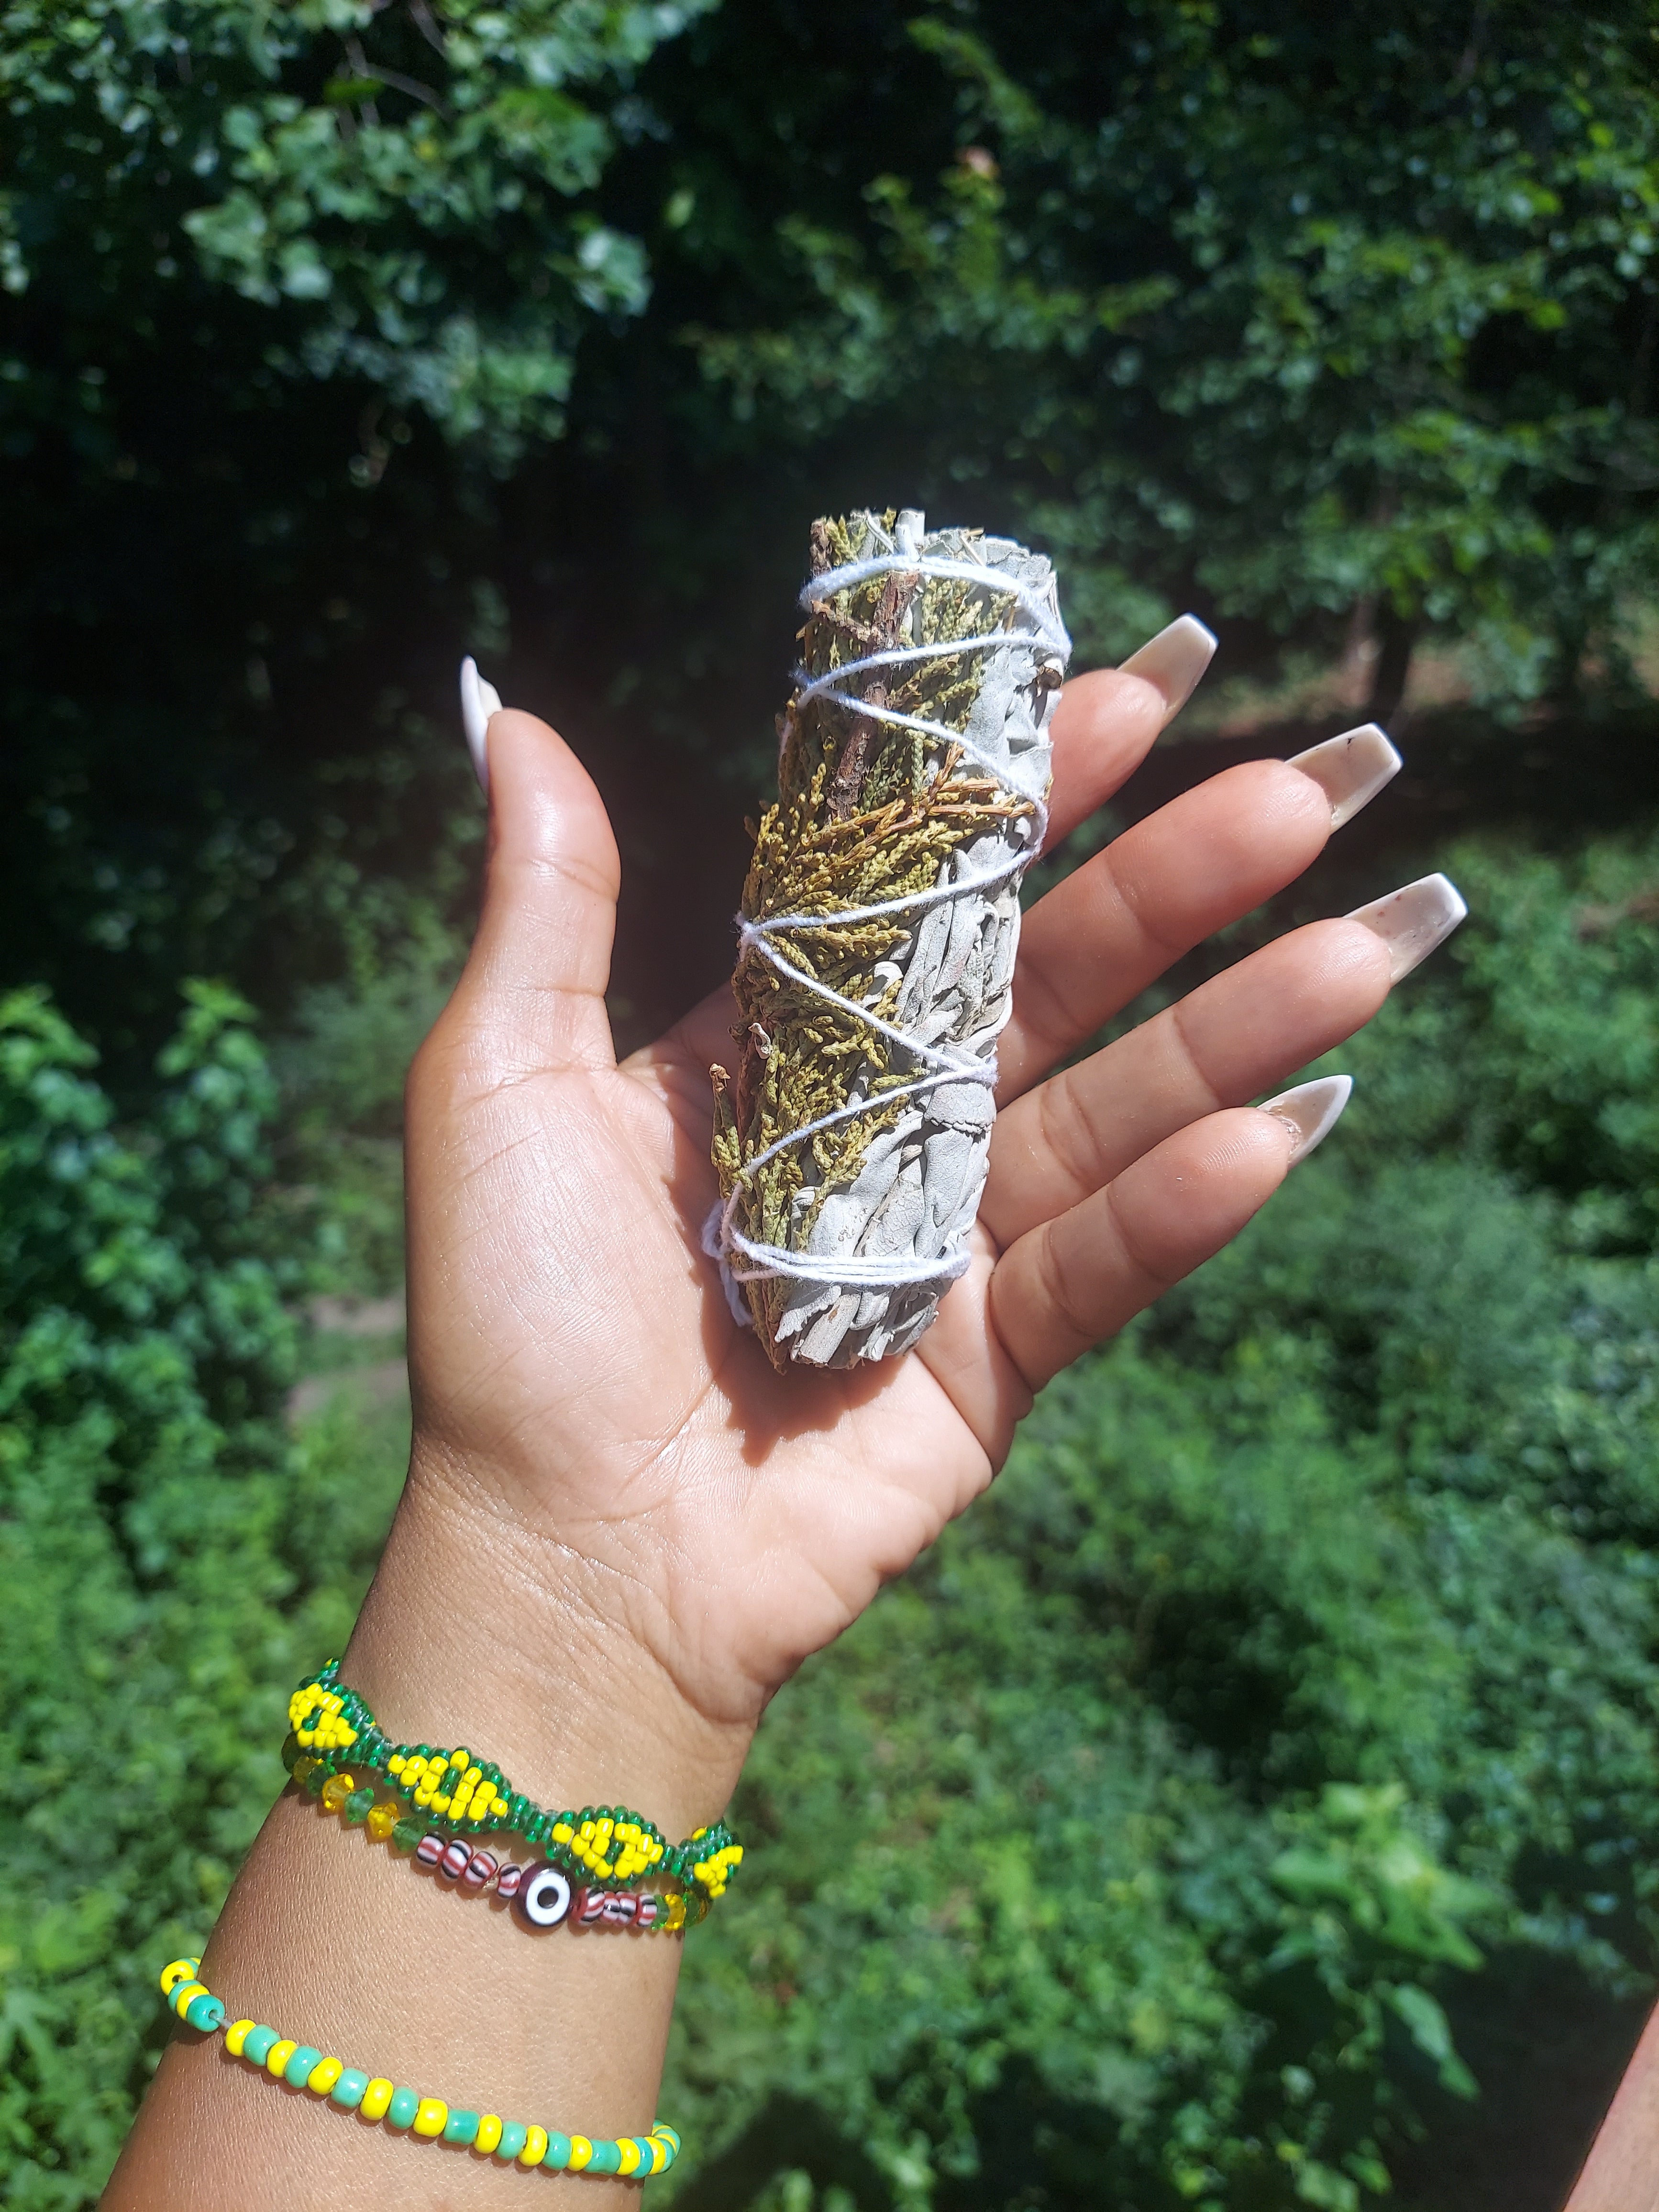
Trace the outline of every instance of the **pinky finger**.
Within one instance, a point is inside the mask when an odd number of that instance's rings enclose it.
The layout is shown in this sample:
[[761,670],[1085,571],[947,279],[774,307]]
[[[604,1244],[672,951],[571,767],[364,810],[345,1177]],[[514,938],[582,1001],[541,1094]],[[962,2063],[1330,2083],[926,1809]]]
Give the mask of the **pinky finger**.
[[1297,1152],[1297,1132],[1279,1114],[1243,1107],[1218,1112],[1187,1126],[1142,1157],[1091,1197],[1017,1239],[998,1261],[990,1282],[991,1322],[1008,1354],[1034,1391],[1091,1346],[1119,1330],[1134,1316],[1231,1241],[1279,1187]]

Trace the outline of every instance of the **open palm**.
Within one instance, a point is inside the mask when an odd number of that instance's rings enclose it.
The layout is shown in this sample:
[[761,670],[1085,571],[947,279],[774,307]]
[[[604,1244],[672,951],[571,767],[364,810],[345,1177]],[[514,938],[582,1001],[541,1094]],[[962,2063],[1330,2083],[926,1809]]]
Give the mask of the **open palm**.
[[[1092,1058],[1052,1072],[1176,957],[1292,880],[1319,852],[1332,826],[1331,798],[1312,774],[1269,760],[1231,769],[1152,816],[1062,883],[1029,914],[1000,1061],[1000,1111],[973,1262],[914,1353],[869,1368],[775,1374],[752,1334],[736,1326],[698,1234],[713,1199],[708,1064],[727,1052],[734,1002],[718,992],[655,1045],[618,1064],[605,1008],[618,873],[617,847],[596,790],[562,739],[530,715],[503,710],[490,720],[491,842],[485,908],[469,967],[412,1072],[409,1120],[410,1338],[417,1477],[462,1504],[505,1561],[556,1556],[574,1601],[628,1638],[712,1722],[748,1723],[804,1656],[836,1637],[992,1479],[1040,1384],[1229,1240],[1279,1185],[1293,1157],[1294,1129],[1244,1103],[1363,1024],[1386,997],[1392,969],[1384,939],[1358,921],[1318,922],[1267,946]],[[1062,837],[1125,780],[1185,693],[1154,665],[1077,679],[1056,710],[1052,837]]]

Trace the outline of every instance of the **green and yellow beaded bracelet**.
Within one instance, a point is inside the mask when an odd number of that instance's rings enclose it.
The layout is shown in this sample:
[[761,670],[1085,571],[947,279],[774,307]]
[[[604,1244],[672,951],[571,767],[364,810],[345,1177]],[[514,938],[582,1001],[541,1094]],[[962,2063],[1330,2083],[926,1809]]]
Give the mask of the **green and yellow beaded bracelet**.
[[408,1841],[410,1849],[431,1827],[468,1835],[497,1832],[516,1835],[590,1887],[617,1890],[641,1878],[676,1882],[702,1900],[697,1917],[723,1893],[743,1858],[743,1849],[723,1821],[699,1829],[680,1844],[671,1844],[653,1822],[624,1808],[599,1808],[550,1813],[514,1790],[499,1768],[465,1750],[392,1743],[360,1695],[340,1682],[338,1657],[301,1683],[289,1701],[290,1735],[283,1745],[283,1760],[295,1779],[316,1791],[349,1772],[364,1817],[374,1805],[375,1784],[395,1792],[423,1823]]
[[[278,2031],[244,2018],[224,2029],[228,2051],[278,2081],[307,2088],[335,2106],[394,2129],[441,2140],[523,2167],[644,2178],[667,2171],[679,2151],[681,2139],[673,2129],[658,2122],[647,2136],[592,2140],[501,2118],[492,2113],[449,2106],[444,2100],[346,2066],[337,2057],[278,2034]],[[186,2025],[209,2034],[224,2027],[224,2006],[198,1979],[200,1960],[188,1957],[168,1963],[159,1980],[170,2008]]]

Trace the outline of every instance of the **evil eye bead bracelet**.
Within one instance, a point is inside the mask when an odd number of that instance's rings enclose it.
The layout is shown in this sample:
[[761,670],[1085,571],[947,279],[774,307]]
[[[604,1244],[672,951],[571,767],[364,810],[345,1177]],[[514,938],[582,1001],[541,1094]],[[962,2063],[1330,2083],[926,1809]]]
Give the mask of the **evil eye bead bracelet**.
[[[723,1822],[699,1829],[681,1843],[671,1844],[653,1822],[623,1808],[548,1812],[514,1789],[498,1767],[465,1750],[393,1743],[380,1729],[363,1698],[340,1681],[338,1657],[301,1683],[289,1702],[290,1734],[283,1747],[283,1761],[296,1781],[320,1794],[337,1782],[347,1785],[338,1802],[348,1820],[376,1817],[392,1838],[411,1850],[430,1829],[470,1837],[495,1832],[519,1837],[578,1884],[617,1892],[641,1878],[672,1883],[699,1907],[679,1917],[698,1918],[723,1892],[743,1859],[743,1849]],[[395,1794],[409,1809],[413,1832],[402,1834],[392,1808],[375,1807],[377,1787]]]
[[510,1905],[516,1924],[535,1932],[563,1926],[673,1934],[707,1915],[711,1901],[702,1890],[621,1890],[573,1882],[563,1868],[546,1860],[524,1865],[512,1863],[471,1838],[449,1833],[400,1814],[397,1803],[376,1800],[372,1783],[350,1771],[325,1776],[319,1766],[304,1777],[325,1812],[340,1815],[348,1824],[361,1826],[374,1840],[411,1855],[413,1863],[466,1890],[490,1891]]
[[224,2005],[199,1981],[199,1959],[174,1960],[162,1971],[159,1984],[170,2008],[186,2025],[207,2035],[223,2029],[228,2052],[278,2081],[310,2090],[319,2100],[396,2130],[437,2139],[522,2167],[643,2178],[667,2171],[680,2149],[680,2138],[673,2129],[658,2122],[647,2136],[592,2139],[477,2110],[453,2107],[442,2100],[344,2065],[340,2059],[246,2018],[224,2026]]

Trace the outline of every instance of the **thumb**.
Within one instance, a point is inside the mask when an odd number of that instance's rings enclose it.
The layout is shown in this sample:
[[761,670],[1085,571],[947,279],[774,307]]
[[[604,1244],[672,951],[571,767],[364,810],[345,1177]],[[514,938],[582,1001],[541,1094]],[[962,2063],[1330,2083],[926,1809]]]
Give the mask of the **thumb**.
[[489,840],[483,908],[472,950],[453,1005],[510,1046],[511,1057],[537,1066],[610,1065],[615,1059],[604,995],[608,984],[620,869],[616,842],[603,802],[591,779],[560,735],[529,713],[496,707],[472,744],[489,795]]

